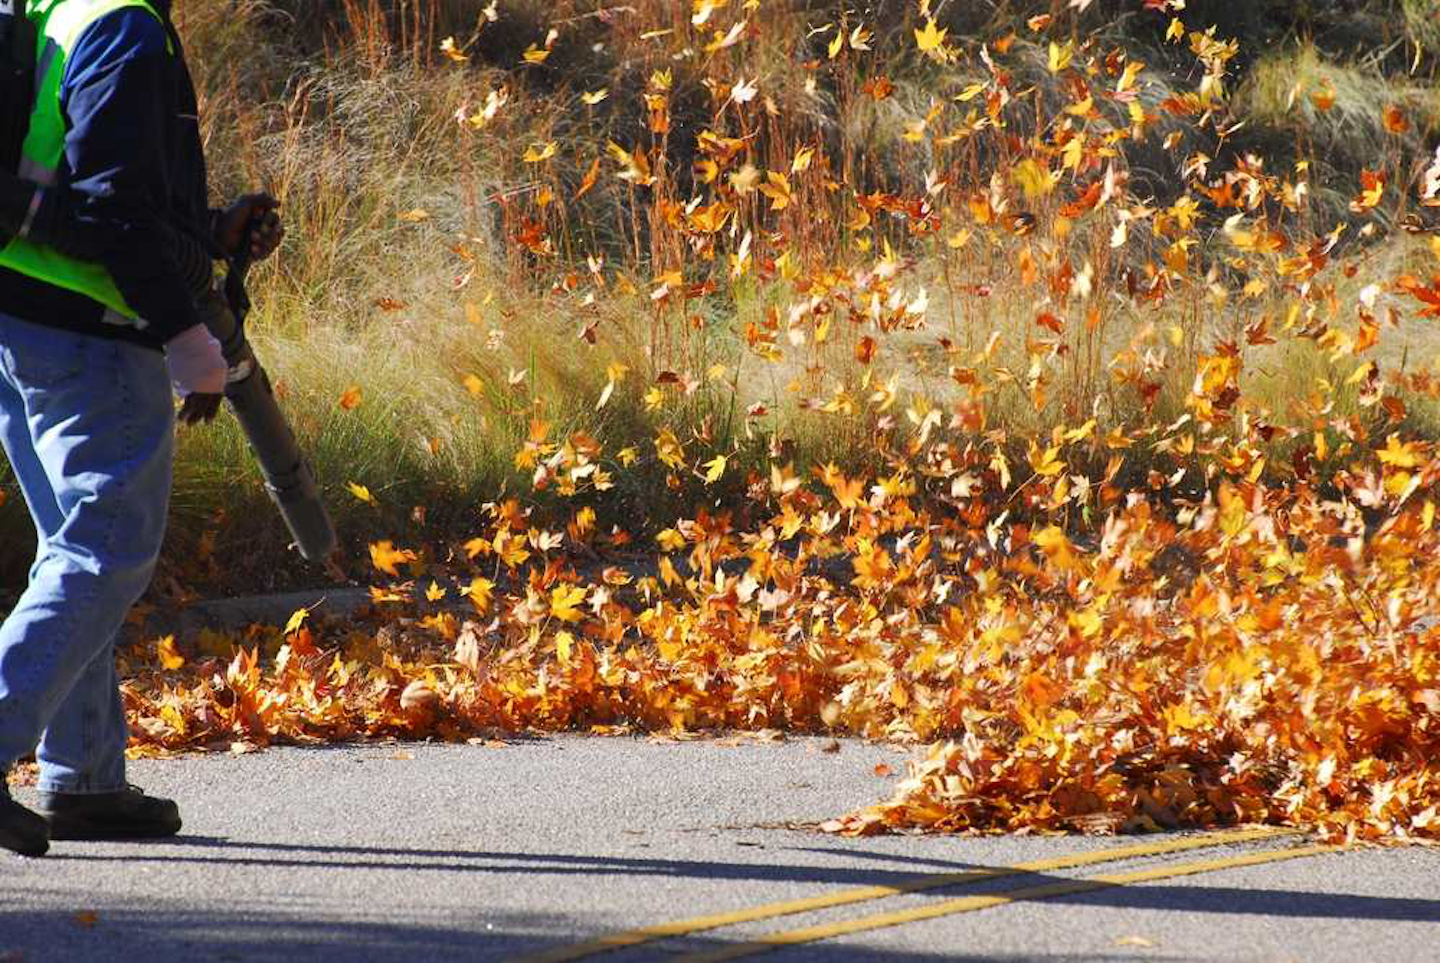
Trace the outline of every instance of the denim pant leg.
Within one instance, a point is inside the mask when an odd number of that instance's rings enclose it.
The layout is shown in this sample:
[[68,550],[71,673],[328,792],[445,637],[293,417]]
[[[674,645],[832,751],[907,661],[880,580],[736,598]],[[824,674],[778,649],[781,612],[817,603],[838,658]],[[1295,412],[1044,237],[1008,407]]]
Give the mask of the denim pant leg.
[[36,750],[41,771],[39,788],[47,792],[85,793],[104,793],[121,789],[127,784],[125,755],[129,734],[115,661],[114,634],[109,642],[89,663],[51,718]]
[[[38,751],[48,770],[76,774],[75,780],[56,779],[56,784],[108,786],[125,784],[124,753],[127,731],[114,662],[114,642],[95,656],[52,717]],[[37,553],[29,578],[36,579],[48,554],[48,540],[59,532],[65,520],[30,436],[28,419],[6,417],[7,410],[24,411],[23,397],[7,378],[0,376],[0,424],[3,428],[3,445],[25,495],[37,533]]]
[[40,544],[27,590],[0,629],[0,768],[31,751],[40,737],[41,789],[64,792],[107,792],[124,786],[124,748],[127,738],[113,663],[113,641],[127,611],[147,586],[160,550],[169,495],[173,446],[173,407],[163,355],[122,342],[92,338],[28,324],[0,314],[0,435],[36,523]]

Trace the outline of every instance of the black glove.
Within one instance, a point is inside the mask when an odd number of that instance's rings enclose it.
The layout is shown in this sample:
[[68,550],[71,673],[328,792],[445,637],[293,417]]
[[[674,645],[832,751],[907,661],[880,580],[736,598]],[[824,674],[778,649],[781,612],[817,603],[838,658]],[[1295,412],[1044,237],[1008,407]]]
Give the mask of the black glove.
[[253,261],[263,260],[271,255],[279,245],[285,233],[278,212],[279,202],[268,194],[245,194],[225,209],[212,212],[214,241],[226,256],[235,256],[245,251]]
[[33,216],[33,210],[43,195],[40,188],[29,180],[24,180],[7,173],[0,172],[0,240],[5,242],[19,234]]

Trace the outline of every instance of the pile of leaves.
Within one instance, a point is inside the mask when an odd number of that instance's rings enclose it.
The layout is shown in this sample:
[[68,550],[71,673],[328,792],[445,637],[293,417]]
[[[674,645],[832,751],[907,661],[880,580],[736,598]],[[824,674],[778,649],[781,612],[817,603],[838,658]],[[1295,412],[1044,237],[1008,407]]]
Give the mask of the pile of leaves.
[[[1440,479],[1440,459],[1420,445],[1392,443],[1377,470],[1355,475],[1352,494],[1387,511],[1381,521],[1350,500],[1227,482],[1170,521],[1136,498],[1112,510],[1093,544],[1078,545],[1062,527],[985,523],[979,491],[958,511],[928,514],[902,478],[883,479],[862,495],[853,481],[834,475],[824,494],[781,477],[766,486],[776,512],[752,532],[734,532],[725,516],[700,516],[664,533],[658,575],[576,560],[559,546],[587,536],[580,525],[564,535],[533,530],[515,502],[490,507],[491,525],[471,542],[459,613],[437,580],[372,589],[379,629],[349,626],[333,638],[313,632],[302,609],[284,632],[260,630],[232,659],[182,653],[171,639],[131,652],[125,694],[139,752],[379,736],[482,739],[514,731],[676,732],[761,728],[944,743],[919,764],[891,802],[831,823],[834,831],[1096,829],[1266,821],[1314,827],[1344,838],[1440,836],[1440,542],[1433,504],[1402,497]],[[414,555],[380,542],[371,548],[379,568],[421,564]]]
[[[512,462],[522,495],[495,500],[453,542],[405,545],[393,530],[366,537],[378,584],[364,618],[334,625],[303,609],[285,627],[143,644],[122,654],[136,754],[373,737],[487,739],[513,732],[697,732],[768,729],[935,744],[888,802],[827,824],[835,832],[1091,830],[1268,822],[1310,827],[1338,839],[1440,839],[1440,536],[1434,527],[1440,454],[1429,438],[1440,376],[1417,357],[1440,309],[1439,244],[1388,233],[1440,204],[1440,167],[1408,156],[1413,123],[1401,104],[1384,111],[1388,145],[1356,185],[1314,183],[1308,164],[1270,171],[1260,157],[1226,154],[1228,73],[1239,44],[1183,21],[1179,0],[1137,3],[1170,48],[1193,58],[1194,90],[1167,90],[1142,61],[1076,29],[1089,3],[1054,4],[988,43],[952,35],[926,0],[907,8],[915,29],[898,34],[849,14],[815,25],[784,5],[696,0],[688,18],[672,4],[639,3],[580,21],[654,58],[640,89],[583,91],[587,109],[627,97],[636,113],[624,144],[545,135],[518,158],[499,223],[512,271],[578,328],[573,343],[605,377],[578,415],[534,383],[536,366],[454,374],[484,417],[520,426]],[[881,119],[905,108],[877,60],[954,86],[899,124],[894,143],[857,143],[854,125],[787,123],[823,100]],[[525,117],[526,87],[489,76],[455,118],[480,151]],[[794,424],[864,442],[851,462],[801,458]],[[1128,158],[1146,144],[1176,163],[1163,198],[1143,193]],[[583,213],[590,204],[624,211],[618,247],[588,251]],[[483,311],[506,296],[492,289],[465,310],[498,359],[513,333]],[[456,241],[458,298],[485,282],[481,238]],[[580,29],[566,19],[534,39],[522,61],[537,70]],[[1310,201],[1318,191],[1349,197],[1349,220],[1317,224]],[[353,498],[381,507],[384,478],[350,479]],[[399,215],[418,231],[446,218],[419,208]],[[684,126],[694,138],[684,171],[671,134]],[[1321,111],[1335,108],[1334,92],[1296,89]],[[468,69],[464,39],[442,48],[455,69]],[[343,413],[368,403],[359,384],[339,398]],[[791,56],[765,60],[786,25]]]

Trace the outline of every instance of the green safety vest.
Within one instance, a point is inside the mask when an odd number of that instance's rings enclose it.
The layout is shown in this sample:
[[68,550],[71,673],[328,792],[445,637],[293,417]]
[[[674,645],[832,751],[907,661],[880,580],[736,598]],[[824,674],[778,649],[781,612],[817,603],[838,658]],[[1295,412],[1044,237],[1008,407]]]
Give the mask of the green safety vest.
[[[22,151],[19,176],[43,185],[54,185],[63,156],[67,126],[61,110],[61,83],[69,55],[86,28],[105,15],[127,7],[140,7],[159,17],[143,0],[28,0],[27,13],[37,32],[35,101]],[[134,323],[137,316],[117,288],[108,270],[98,264],[69,258],[44,245],[16,237],[0,251],[0,265],[27,276],[88,297],[107,307],[106,320]]]

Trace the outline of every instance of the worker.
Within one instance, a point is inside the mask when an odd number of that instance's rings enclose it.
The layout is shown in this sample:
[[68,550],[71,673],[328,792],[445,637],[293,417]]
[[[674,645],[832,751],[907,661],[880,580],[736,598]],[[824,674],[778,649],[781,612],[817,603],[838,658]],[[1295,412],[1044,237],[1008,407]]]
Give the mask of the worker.
[[[246,247],[257,260],[273,253],[283,234],[273,198],[248,194],[222,210],[210,210],[194,90],[167,0],[10,0],[36,30],[35,90],[18,170],[0,172],[0,439],[34,521],[39,543],[25,592],[0,626],[0,847],[28,856],[44,855],[51,839],[142,839],[175,835],[183,825],[176,802],[146,794],[126,780],[127,727],[116,675],[114,643],[125,616],[149,583],[161,549],[171,485],[175,410],[171,390],[181,395],[180,421],[193,424],[213,418],[225,388],[228,366],[196,307],[196,288],[209,284],[212,257],[234,256]],[[3,775],[33,751],[39,764],[38,813],[12,800]]]

